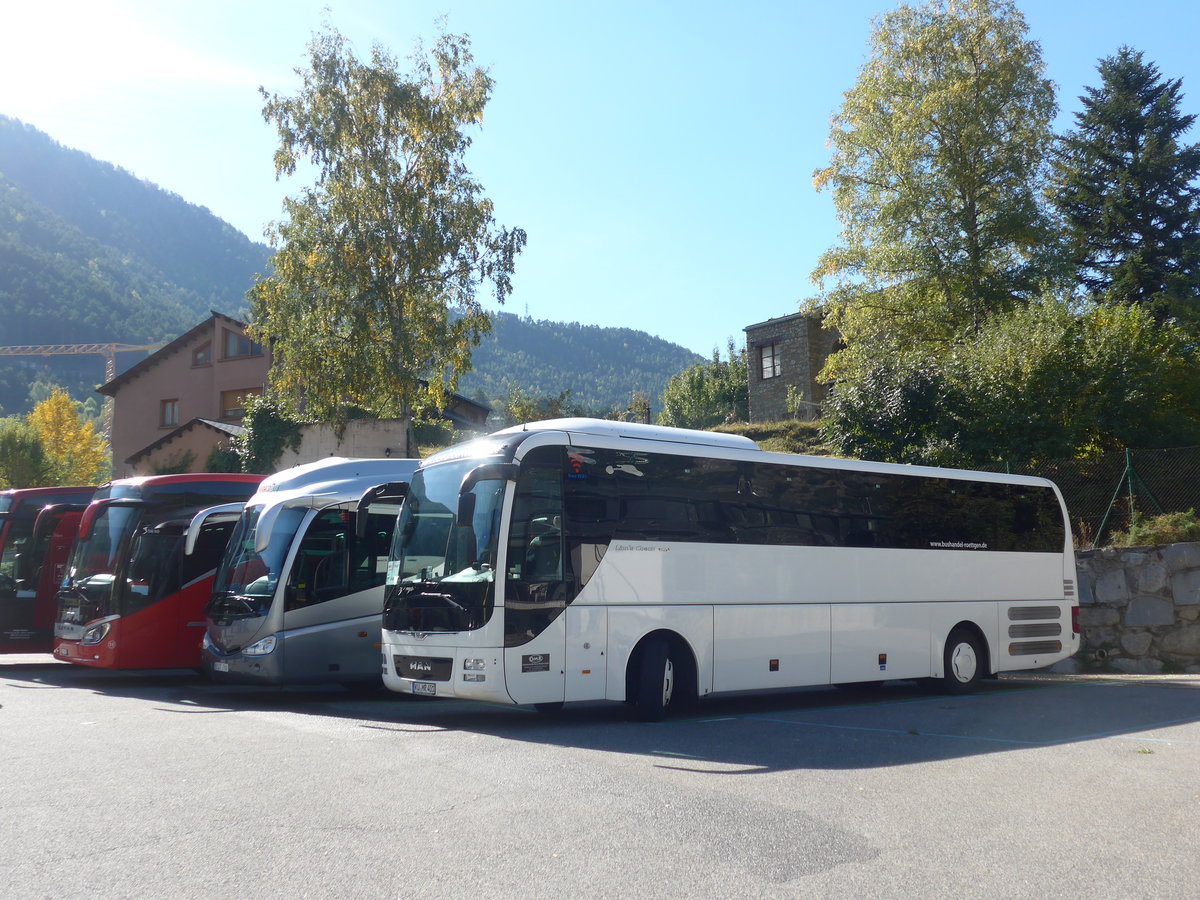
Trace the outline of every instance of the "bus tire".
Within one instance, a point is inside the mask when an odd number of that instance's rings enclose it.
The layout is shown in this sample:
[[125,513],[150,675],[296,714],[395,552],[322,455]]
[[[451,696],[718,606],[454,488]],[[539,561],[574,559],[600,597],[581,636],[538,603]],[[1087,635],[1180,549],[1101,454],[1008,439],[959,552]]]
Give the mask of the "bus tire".
[[975,690],[986,668],[986,653],[978,636],[973,630],[960,626],[952,630],[944,646],[942,689],[949,694],[964,694]]
[[642,651],[634,691],[633,704],[636,718],[642,721],[651,722],[661,721],[666,715],[675,692],[677,669],[667,641],[661,638],[651,638],[645,645]]

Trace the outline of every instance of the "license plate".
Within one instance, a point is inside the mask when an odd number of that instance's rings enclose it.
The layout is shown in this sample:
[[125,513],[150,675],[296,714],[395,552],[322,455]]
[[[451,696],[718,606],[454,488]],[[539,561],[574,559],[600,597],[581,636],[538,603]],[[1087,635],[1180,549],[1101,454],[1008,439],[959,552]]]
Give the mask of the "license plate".
[[413,694],[429,695],[431,696],[436,695],[436,684],[432,682],[413,682],[412,687]]
[[230,668],[229,663],[220,661],[215,661],[213,664],[213,670],[219,672],[229,672]]

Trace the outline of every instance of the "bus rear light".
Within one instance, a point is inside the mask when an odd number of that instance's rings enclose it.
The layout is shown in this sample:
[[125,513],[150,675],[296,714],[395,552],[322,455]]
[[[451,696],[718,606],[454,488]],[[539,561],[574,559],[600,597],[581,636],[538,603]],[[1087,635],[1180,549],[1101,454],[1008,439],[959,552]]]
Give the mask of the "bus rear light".
[[1073,606],[1071,611],[1072,625],[1072,632],[1075,634],[1081,634],[1080,613],[1080,606]]

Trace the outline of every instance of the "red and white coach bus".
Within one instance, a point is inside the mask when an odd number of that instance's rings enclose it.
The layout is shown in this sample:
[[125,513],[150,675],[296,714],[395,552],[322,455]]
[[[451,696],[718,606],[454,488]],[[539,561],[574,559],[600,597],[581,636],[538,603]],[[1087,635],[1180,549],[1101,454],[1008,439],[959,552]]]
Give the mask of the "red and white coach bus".
[[205,623],[204,608],[211,596],[214,576],[234,522],[216,520],[200,531],[192,555],[184,554],[185,536],[191,520],[199,510],[223,503],[243,502],[254,494],[263,476],[238,474],[179,474],[118,479],[100,488],[84,513],[58,598],[54,653],[61,660],[104,668],[199,668]]
[[[64,558],[73,537],[79,513],[93,496],[96,487],[66,486],[0,491],[0,653],[23,653],[50,652],[53,640],[55,570],[61,578]],[[55,512],[43,516],[49,506]]]

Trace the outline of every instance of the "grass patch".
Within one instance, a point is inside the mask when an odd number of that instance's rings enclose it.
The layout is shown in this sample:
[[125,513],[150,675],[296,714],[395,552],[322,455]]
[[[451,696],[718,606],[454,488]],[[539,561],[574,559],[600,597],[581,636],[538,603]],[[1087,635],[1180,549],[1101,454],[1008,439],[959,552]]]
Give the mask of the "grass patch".
[[831,455],[829,448],[824,444],[820,423],[789,420],[760,423],[738,423],[717,427],[713,431],[743,435],[755,441],[765,451],[824,456]]

